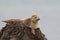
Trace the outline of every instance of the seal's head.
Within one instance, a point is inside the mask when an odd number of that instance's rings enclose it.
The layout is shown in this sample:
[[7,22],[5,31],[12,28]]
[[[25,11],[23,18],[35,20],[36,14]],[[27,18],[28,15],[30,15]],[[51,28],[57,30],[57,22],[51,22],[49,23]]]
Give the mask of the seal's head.
[[40,19],[37,15],[32,15],[31,20],[33,23],[37,23]]

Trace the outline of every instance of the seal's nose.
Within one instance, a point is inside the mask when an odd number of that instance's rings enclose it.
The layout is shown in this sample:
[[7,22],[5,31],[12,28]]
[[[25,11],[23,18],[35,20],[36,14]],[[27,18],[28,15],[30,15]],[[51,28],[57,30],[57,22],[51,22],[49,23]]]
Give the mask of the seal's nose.
[[37,19],[40,20],[40,18]]
[[39,18],[35,21],[39,21],[41,19]]

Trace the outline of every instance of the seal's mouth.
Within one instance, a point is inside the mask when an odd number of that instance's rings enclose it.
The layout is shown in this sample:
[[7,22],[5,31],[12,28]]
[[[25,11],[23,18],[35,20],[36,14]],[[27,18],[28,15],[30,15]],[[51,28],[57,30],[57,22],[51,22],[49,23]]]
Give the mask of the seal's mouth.
[[39,18],[35,21],[39,21],[41,19]]

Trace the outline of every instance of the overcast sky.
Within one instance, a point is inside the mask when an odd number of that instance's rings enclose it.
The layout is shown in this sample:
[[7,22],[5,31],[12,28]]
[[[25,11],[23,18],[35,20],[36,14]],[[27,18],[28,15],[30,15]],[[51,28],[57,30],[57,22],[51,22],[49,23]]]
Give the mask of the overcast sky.
[[16,20],[16,18],[19,19],[29,17],[34,14],[37,14],[41,19],[39,23],[39,26],[42,31],[46,36],[48,40],[60,40],[60,0],[0,0],[0,29],[5,26],[5,23],[1,22],[2,20],[15,18]]

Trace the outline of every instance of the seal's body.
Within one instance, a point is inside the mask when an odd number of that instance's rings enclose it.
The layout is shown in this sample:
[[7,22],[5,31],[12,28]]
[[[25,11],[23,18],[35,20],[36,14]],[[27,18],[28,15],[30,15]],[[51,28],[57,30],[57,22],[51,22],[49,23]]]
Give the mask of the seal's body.
[[32,15],[32,17],[24,19],[24,20],[17,19],[13,19],[2,21],[7,23],[10,24],[16,24],[14,23],[18,24],[17,23],[23,26],[22,27],[24,26],[22,25],[26,25],[26,26],[31,28],[32,29],[32,33],[35,34],[34,29],[38,28],[38,21],[41,19],[36,15]]

